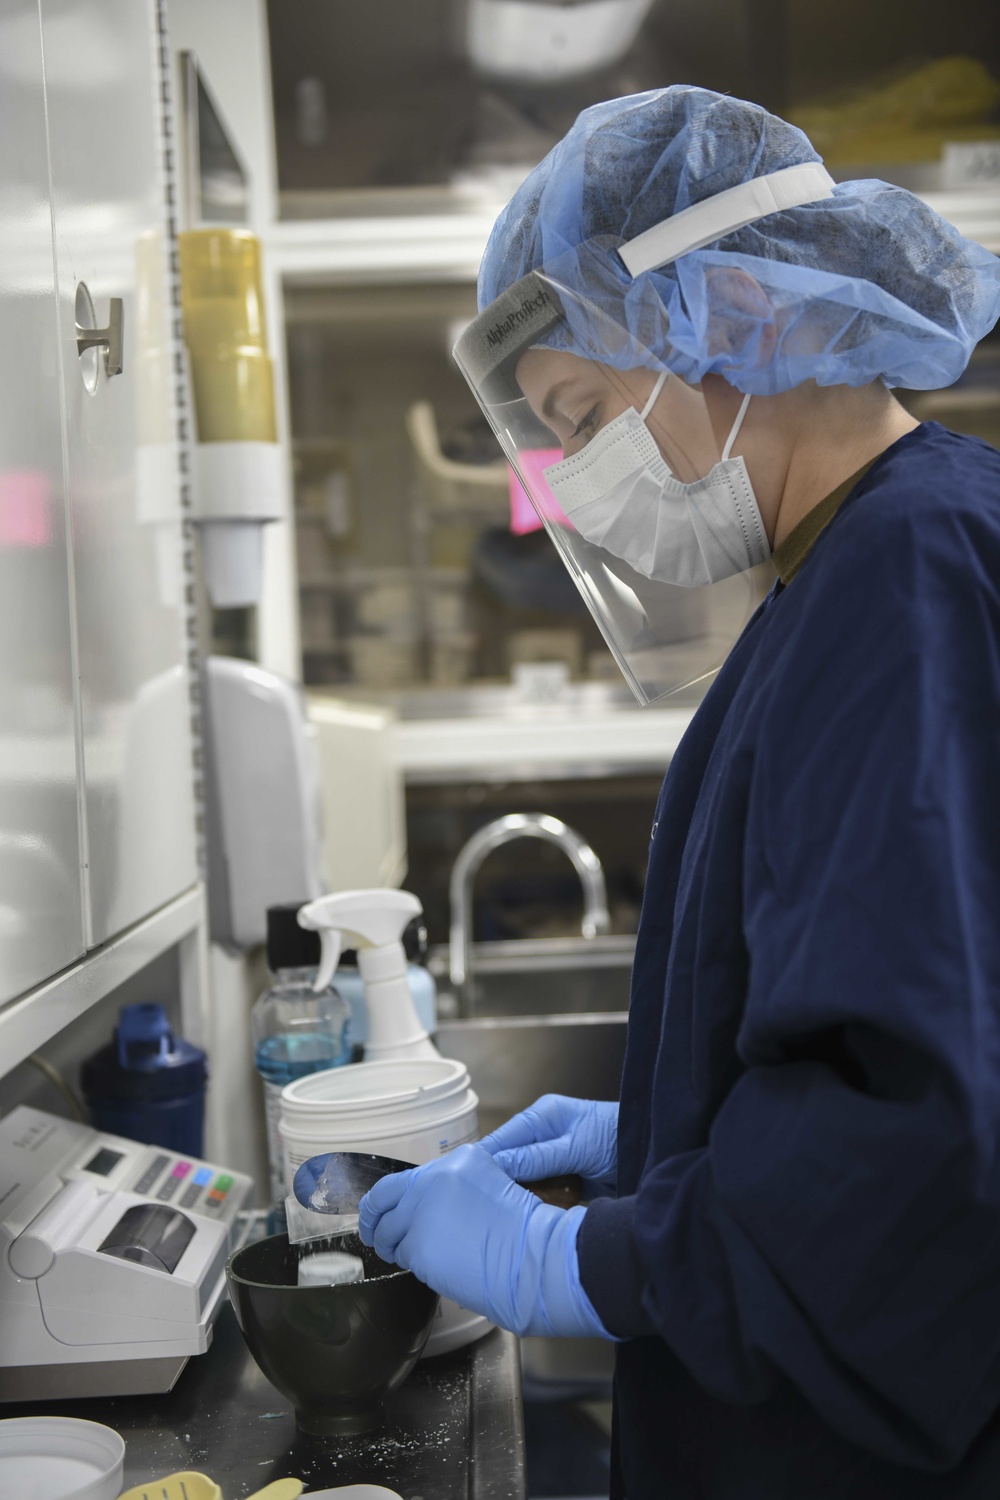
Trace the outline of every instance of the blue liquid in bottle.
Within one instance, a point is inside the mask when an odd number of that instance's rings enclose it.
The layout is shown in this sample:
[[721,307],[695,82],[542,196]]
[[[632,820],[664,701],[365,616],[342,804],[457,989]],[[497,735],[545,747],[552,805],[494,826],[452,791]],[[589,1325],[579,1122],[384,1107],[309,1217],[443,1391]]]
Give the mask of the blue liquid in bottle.
[[257,1000],[252,1013],[255,1065],[263,1081],[268,1146],[271,1207],[282,1214],[287,1190],[280,1133],[281,1093],[285,1086],[305,1076],[350,1062],[349,1008],[332,985],[317,994],[312,988],[316,972],[314,967],[278,968],[273,985]]
[[303,1076],[339,1065],[347,1060],[344,1036],[336,1037],[326,1032],[305,1030],[269,1036],[258,1043],[255,1052],[255,1066],[266,1082],[281,1088]]

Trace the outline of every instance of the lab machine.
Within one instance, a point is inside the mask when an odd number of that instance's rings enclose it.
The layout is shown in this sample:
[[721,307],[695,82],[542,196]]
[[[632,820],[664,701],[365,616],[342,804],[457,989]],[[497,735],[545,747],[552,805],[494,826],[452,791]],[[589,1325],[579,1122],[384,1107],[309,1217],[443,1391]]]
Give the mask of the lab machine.
[[145,1145],[22,1105],[0,1122],[0,1402],[169,1391],[190,1357],[208,1350],[216,1315],[226,1296],[225,1263],[238,1241],[237,1216],[253,1185],[247,1176],[156,1146]]

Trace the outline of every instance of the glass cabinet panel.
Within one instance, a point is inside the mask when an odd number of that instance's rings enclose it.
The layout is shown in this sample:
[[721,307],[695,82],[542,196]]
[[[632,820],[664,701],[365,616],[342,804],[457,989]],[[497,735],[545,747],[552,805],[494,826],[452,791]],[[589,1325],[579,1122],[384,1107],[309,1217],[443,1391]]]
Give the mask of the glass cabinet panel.
[[0,319],[7,356],[0,366],[0,1001],[7,1000],[62,969],[83,953],[85,944],[82,898],[66,517],[64,503],[54,276],[49,205],[41,42],[36,4],[7,4],[0,25],[0,220],[4,224],[0,263]]
[[955,149],[1000,141],[1000,37],[994,0],[878,0],[585,0],[420,0],[369,0],[300,0],[292,12],[278,0],[269,0],[273,87],[283,212],[290,217],[367,211],[381,197],[429,209],[485,188],[501,201],[567,130],[580,110],[598,101],[681,81],[752,99],[804,126],[836,175],[880,175],[922,189],[975,186],[1000,179],[995,153]]
[[522,503],[512,528],[512,477],[497,445],[450,357],[451,339],[475,308],[471,286],[426,286],[286,291],[303,653],[306,683],[354,685],[371,690],[407,688],[417,683],[447,689],[478,681],[504,681],[520,663],[561,663],[567,678],[619,681],[616,667],[548,538]]
[[[163,222],[165,210],[153,4],[144,0],[46,0],[42,4],[70,501],[74,548],[93,944],[102,942],[191,885],[196,878],[192,764],[182,618],[183,592],[180,498],[171,378],[168,372]],[[75,325],[108,326],[118,300],[124,324],[121,372],[113,374],[100,349],[78,356]]]

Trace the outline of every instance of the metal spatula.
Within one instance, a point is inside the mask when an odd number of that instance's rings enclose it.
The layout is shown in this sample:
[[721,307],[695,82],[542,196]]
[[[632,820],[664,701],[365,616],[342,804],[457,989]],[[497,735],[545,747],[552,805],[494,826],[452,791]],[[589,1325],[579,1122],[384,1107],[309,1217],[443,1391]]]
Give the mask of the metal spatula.
[[378,1180],[391,1173],[409,1169],[410,1164],[368,1153],[332,1152],[310,1158],[297,1169],[293,1182],[293,1193],[285,1200],[289,1242],[300,1243],[314,1238],[356,1233],[358,1228],[358,1206],[361,1199]]

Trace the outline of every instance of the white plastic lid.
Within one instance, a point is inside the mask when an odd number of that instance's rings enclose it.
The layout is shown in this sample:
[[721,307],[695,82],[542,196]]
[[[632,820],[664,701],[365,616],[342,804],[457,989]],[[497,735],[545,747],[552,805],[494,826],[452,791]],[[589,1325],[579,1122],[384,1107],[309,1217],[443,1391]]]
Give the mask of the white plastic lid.
[[307,1500],[403,1500],[399,1494],[382,1486],[363,1483],[310,1492]]
[[[429,1132],[436,1138],[456,1124],[478,1118],[478,1097],[471,1088],[463,1091],[459,1100],[442,1108],[429,1108],[420,1112],[415,1104],[409,1114],[406,1107],[359,1112],[290,1116],[283,1112],[280,1118],[279,1134],[287,1150],[308,1148],[303,1159],[333,1150],[372,1152],[412,1165],[419,1165],[422,1158],[414,1155],[413,1136],[424,1136]],[[463,1144],[477,1137],[463,1134],[453,1145]]]
[[421,1104],[445,1099],[470,1087],[467,1067],[458,1060],[433,1058],[375,1061],[314,1073],[288,1084],[282,1092],[282,1109],[290,1113],[321,1111],[352,1114],[402,1106],[410,1102]]
[[28,1500],[114,1500],[121,1492],[125,1443],[119,1434],[111,1428],[90,1421],[60,1417],[37,1417],[0,1420],[0,1496]]

